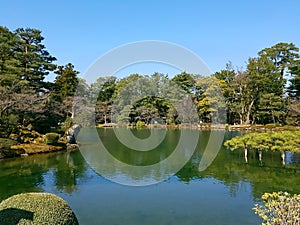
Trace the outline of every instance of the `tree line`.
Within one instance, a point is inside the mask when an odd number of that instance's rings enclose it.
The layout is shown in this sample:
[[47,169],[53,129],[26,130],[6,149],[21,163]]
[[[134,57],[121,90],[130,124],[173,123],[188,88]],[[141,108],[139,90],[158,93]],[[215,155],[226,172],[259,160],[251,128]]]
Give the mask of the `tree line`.
[[[51,128],[67,126],[66,120],[71,117],[76,110],[82,116],[87,115],[86,111],[94,106],[95,120],[96,124],[124,121],[131,123],[143,122],[149,124],[154,118],[160,118],[164,123],[175,124],[190,122],[197,123],[201,122],[208,123],[213,122],[215,117],[225,116],[224,121],[230,124],[263,124],[274,123],[299,125],[300,117],[300,62],[299,49],[292,43],[279,43],[259,51],[256,57],[249,58],[245,69],[237,69],[229,62],[224,69],[215,73],[208,77],[204,77],[199,74],[190,74],[184,71],[170,79],[167,74],[155,73],[151,75],[132,74],[127,77],[119,79],[114,76],[100,77],[93,83],[89,85],[81,78],[72,63],[65,65],[55,65],[56,58],[49,53],[43,43],[44,38],[40,30],[29,28],[19,28],[13,31],[0,25],[0,136],[6,136],[14,132],[17,127],[32,125],[34,129],[42,133],[50,132]],[[174,104],[188,94],[196,110],[196,117],[190,116],[185,113],[183,118],[180,111],[192,108],[191,102],[185,101],[179,107]],[[53,82],[44,80],[51,72],[57,75]]]
[[[179,110],[174,108],[170,102],[171,97],[163,98],[158,93],[164,92],[154,87],[160,86],[165,88],[169,81],[178,85],[183,91],[191,96],[193,102],[196,107],[198,118],[195,120],[209,123],[216,121],[214,117],[226,116],[224,121],[230,124],[287,124],[298,125],[300,120],[300,66],[299,49],[292,43],[279,43],[261,50],[256,57],[249,58],[247,64],[246,69],[235,69],[230,62],[226,65],[226,68],[213,74],[208,77],[204,77],[199,74],[191,74],[183,72],[175,76],[171,79],[165,74],[155,73],[152,75],[146,75],[132,74],[125,78],[119,79],[113,76],[107,77],[100,77],[91,87],[92,92],[97,94],[96,121],[100,123],[110,122],[113,115],[113,109],[118,101],[116,101],[118,95],[124,95],[124,88],[133,90],[130,95],[136,95],[137,92],[153,88],[147,93],[155,93],[144,97],[139,96],[140,100],[129,101],[125,104],[123,103],[123,118],[127,116],[127,121],[133,123],[139,121],[143,121],[148,124],[153,118],[160,117],[167,123],[180,123],[185,122],[179,115]],[[120,117],[122,112],[118,111]]]

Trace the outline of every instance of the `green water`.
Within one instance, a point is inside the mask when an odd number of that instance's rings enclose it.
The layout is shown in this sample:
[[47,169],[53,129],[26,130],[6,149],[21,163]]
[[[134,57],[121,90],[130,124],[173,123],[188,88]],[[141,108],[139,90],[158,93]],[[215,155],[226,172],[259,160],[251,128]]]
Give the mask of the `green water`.
[[[254,152],[249,152],[249,164],[244,163],[243,152],[239,151],[233,152],[223,148],[218,152],[217,156],[208,168],[200,172],[198,168],[201,160],[204,156],[208,141],[212,134],[208,131],[197,133],[199,137],[198,143],[191,159],[177,173],[163,181],[153,185],[136,187],[118,184],[108,180],[118,177],[139,181],[149,179],[149,174],[141,173],[131,176],[121,169],[114,169],[113,165],[106,164],[101,161],[102,174],[98,172],[97,167],[92,167],[85,161],[94,157],[99,148],[93,144],[95,141],[89,130],[83,130],[82,155],[80,151],[36,155],[20,158],[0,160],[0,201],[14,194],[33,191],[54,193],[65,199],[75,212],[81,225],[122,225],[126,224],[135,225],[142,224],[149,225],[157,224],[166,225],[170,224],[179,225],[196,225],[207,224],[211,225],[260,224],[261,220],[253,213],[252,208],[255,203],[260,201],[260,197],[264,192],[281,191],[287,191],[293,193],[300,193],[300,159],[299,155],[288,154],[286,167],[282,166],[279,153],[264,152],[262,164],[258,161],[257,156]],[[124,163],[135,166],[145,166],[154,164],[169,157],[178,143],[181,132],[177,130],[171,130],[167,132],[162,143],[153,150],[142,152],[129,149],[118,141],[112,129],[99,129],[98,132],[104,146],[113,157]],[[133,130],[134,135],[140,139],[144,139],[151,135],[149,130]],[[225,140],[238,134],[228,131],[225,135]],[[162,173],[152,175],[157,180],[163,177]],[[164,167],[160,171],[166,171]]]

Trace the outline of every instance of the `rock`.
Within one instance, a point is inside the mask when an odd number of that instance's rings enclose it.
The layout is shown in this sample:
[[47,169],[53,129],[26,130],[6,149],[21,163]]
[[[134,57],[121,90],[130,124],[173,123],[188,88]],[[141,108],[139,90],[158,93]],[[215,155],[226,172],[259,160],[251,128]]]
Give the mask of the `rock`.
[[79,149],[79,145],[77,144],[69,144],[68,142],[67,147],[67,151],[74,151]]
[[38,137],[34,139],[33,143],[45,144],[46,143],[46,139],[45,135]]
[[13,133],[9,135],[9,138],[16,141],[18,140],[18,135],[17,134],[13,134]]
[[67,143],[71,144],[75,144],[76,142],[76,138],[79,132],[80,132],[80,127],[81,129],[80,125],[74,124],[72,127],[68,128],[65,134],[65,135],[67,142]]
[[13,140],[15,140],[19,142],[20,143],[35,143],[36,141],[36,139],[42,139],[43,137],[44,136],[40,134],[36,131],[34,131],[32,126],[30,125],[26,126],[28,127],[20,126],[18,127],[18,131],[15,133],[10,134],[9,138]]
[[57,196],[53,194],[45,193],[25,193],[23,194],[15,195],[5,200],[0,203],[0,220],[2,225],[9,225],[13,224],[16,225],[26,224],[31,225],[50,224],[61,225],[78,225],[78,221],[74,213],[68,204],[64,200]]

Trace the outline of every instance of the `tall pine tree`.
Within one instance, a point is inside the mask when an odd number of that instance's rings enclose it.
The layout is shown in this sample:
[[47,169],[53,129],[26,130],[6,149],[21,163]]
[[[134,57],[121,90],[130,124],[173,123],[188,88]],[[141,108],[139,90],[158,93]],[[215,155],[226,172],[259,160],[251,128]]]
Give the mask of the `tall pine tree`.
[[42,43],[45,37],[41,36],[41,31],[36,29],[29,28],[23,29],[25,28],[19,28],[14,32],[18,39],[18,43],[16,47],[16,56],[20,63],[20,67],[22,68],[22,72],[19,79],[28,81],[30,86],[37,92],[43,91],[43,88],[45,88],[44,78],[52,71],[56,68],[56,65],[52,63],[57,59],[55,57],[51,56],[49,52],[45,49],[45,47]]

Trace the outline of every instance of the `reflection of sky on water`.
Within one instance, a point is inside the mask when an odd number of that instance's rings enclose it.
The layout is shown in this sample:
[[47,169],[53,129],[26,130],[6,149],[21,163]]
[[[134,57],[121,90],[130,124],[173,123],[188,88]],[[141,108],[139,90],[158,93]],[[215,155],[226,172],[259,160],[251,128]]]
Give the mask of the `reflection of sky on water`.
[[[300,154],[287,154],[287,164],[284,168],[281,163],[280,153],[264,152],[263,157],[263,165],[259,164],[256,152],[249,152],[249,163],[245,164],[242,150],[233,152],[222,148],[213,162],[205,171],[199,172],[198,167],[203,155],[203,149],[206,145],[205,139],[207,134],[203,132],[199,137],[200,142],[191,160],[177,174],[162,182],[154,185],[143,187],[130,187],[116,184],[104,178],[87,165],[80,152],[64,152],[40,155],[35,155],[24,158],[9,159],[0,161],[0,193],[2,199],[11,195],[23,192],[36,191],[42,191],[56,194],[65,199],[74,210],[81,224],[133,224],[171,224],[176,225],[187,224],[228,224],[232,225],[243,224],[260,224],[260,219],[251,209],[255,202],[259,200],[262,193],[283,190],[296,193],[300,193]],[[122,170],[114,170],[111,175],[127,179]],[[112,137],[106,129],[105,137],[109,142],[113,142]],[[230,132],[226,137],[232,137]]]

